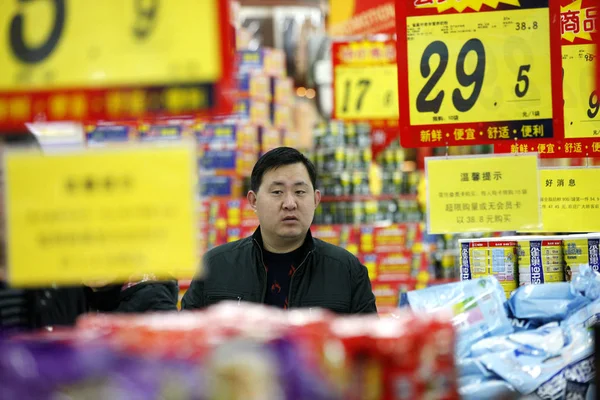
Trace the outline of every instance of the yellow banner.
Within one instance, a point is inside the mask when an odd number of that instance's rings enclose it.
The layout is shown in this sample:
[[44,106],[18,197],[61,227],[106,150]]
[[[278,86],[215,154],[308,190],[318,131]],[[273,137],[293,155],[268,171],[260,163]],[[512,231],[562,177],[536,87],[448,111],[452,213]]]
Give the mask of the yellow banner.
[[[499,11],[480,13],[448,14],[412,17],[407,18],[410,118],[411,125],[533,120],[552,118],[552,99],[550,59],[549,16],[548,7],[531,9]],[[470,3],[460,2],[464,6]]]
[[565,168],[563,169],[542,169],[540,173],[542,218],[543,224],[541,232],[600,232],[600,184],[600,168]]
[[538,163],[537,155],[509,156],[494,155],[477,157],[434,157],[426,159],[427,203],[427,221],[429,234],[470,232],[500,232],[536,228],[540,226]]
[[194,193],[196,188],[195,155],[193,146],[177,145],[168,147],[142,147],[128,150],[118,149],[46,155],[29,152],[8,152],[5,159],[8,280],[13,286],[40,286],[54,283],[66,285],[94,281],[126,282],[150,274],[160,277],[191,278],[198,267],[196,205]]
[[221,41],[219,30],[218,0],[182,0],[166,2],[109,0],[95,1],[67,0],[42,1],[0,1],[0,26],[4,38],[0,47],[0,63],[2,70],[0,77],[0,91],[119,86],[136,84],[155,85],[194,82],[216,82],[221,76]]

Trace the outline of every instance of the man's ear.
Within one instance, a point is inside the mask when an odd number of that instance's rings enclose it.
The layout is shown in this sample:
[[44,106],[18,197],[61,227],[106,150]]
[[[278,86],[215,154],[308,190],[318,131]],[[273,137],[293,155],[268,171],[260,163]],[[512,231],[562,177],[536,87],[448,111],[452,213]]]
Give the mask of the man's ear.
[[320,203],[321,199],[321,194],[320,190],[315,190],[314,198],[315,200],[315,208],[317,208]]
[[247,193],[247,199],[250,205],[255,212],[256,210],[256,205],[257,197],[255,192],[251,190]]

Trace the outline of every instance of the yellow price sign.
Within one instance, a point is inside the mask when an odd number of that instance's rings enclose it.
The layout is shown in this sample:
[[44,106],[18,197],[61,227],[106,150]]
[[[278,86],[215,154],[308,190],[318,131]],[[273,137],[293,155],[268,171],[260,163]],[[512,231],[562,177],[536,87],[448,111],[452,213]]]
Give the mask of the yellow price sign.
[[560,45],[550,38],[559,36],[550,32],[551,8],[549,0],[531,1],[446,0],[405,1],[397,10],[396,18],[400,37],[405,36],[405,40],[398,40],[398,59],[404,61],[399,67],[399,102],[401,115],[408,114],[401,126],[401,143],[406,147],[484,144],[503,140],[555,138],[553,117],[562,115],[555,99],[560,92],[559,72],[551,66],[560,64]]
[[394,42],[382,42],[362,41],[360,42],[338,42],[333,44],[334,62],[334,118],[344,120],[397,120],[399,115],[398,106],[398,82],[395,46]]
[[117,0],[89,1],[72,0],[24,1],[0,1],[0,26],[5,35],[0,50],[0,63],[2,70],[0,77],[0,91],[53,89],[120,86],[136,84],[143,85],[160,85],[176,83],[216,82],[222,75],[222,43],[219,25],[228,23],[220,8],[220,0],[181,0],[172,2]]
[[526,119],[552,119],[552,102],[550,58],[549,13],[548,8],[528,9],[477,13],[422,16],[408,18],[408,81],[410,104],[410,124],[415,125],[431,125],[464,122],[512,121]]
[[7,242],[8,279],[12,286],[40,286],[52,284],[74,285],[86,282],[103,281],[126,282],[132,277],[151,274],[164,278],[192,278],[198,266],[198,253],[195,190],[196,186],[195,153],[193,146],[180,144],[166,147],[143,147],[131,149],[108,149],[46,155],[32,152],[10,151],[5,156]]
[[595,90],[596,46],[592,44],[581,44],[562,46],[563,62],[564,123],[566,139],[595,138],[600,138],[600,94]]
[[497,232],[539,228],[540,224],[538,161],[537,155],[512,156],[508,154],[476,157],[470,156],[448,157],[431,157],[426,159],[427,207],[427,224],[429,233],[435,234],[469,232]]
[[600,179],[600,168],[568,168],[558,169],[542,169],[540,173],[541,189],[542,229],[537,231],[550,232],[595,232],[600,231],[600,187],[598,183]]

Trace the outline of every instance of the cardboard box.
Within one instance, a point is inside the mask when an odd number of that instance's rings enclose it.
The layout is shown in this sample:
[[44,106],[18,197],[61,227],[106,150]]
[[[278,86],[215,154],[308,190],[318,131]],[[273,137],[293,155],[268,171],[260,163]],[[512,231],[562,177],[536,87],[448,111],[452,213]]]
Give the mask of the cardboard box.
[[238,75],[237,82],[238,96],[241,98],[251,98],[270,102],[272,98],[271,87],[271,78],[261,73],[249,73]]
[[272,98],[274,103],[278,104],[287,105],[292,105],[294,101],[295,92],[293,79],[289,77],[282,78],[270,78],[270,90]]
[[241,50],[236,53],[236,58],[239,74],[247,74],[253,72],[259,72],[274,77],[284,77],[286,74],[285,55],[282,50],[269,48],[263,48],[265,49],[253,50]]
[[270,103],[266,101],[248,98],[244,99],[240,99],[236,102],[234,111],[237,117],[256,125],[264,125],[269,126],[272,124],[270,112]]

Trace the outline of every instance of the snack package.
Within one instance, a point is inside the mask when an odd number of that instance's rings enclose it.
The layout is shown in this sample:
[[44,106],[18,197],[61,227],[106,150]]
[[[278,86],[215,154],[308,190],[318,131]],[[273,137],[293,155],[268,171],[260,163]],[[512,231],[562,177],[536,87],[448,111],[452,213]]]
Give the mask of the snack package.
[[568,318],[561,322],[561,325],[566,327],[573,326],[578,326],[586,328],[590,328],[597,324],[600,319],[600,299],[598,299],[577,311],[569,316]]
[[416,314],[435,313],[449,313],[453,316],[452,320],[457,332],[456,354],[459,358],[467,356],[473,344],[486,337],[505,334],[513,332],[512,325],[508,318],[504,305],[505,295],[502,287],[495,277],[485,277],[477,279],[430,287],[422,290],[408,292],[407,297],[411,308]]
[[575,398],[584,398],[589,385],[595,374],[593,336],[589,330],[578,327],[571,328],[564,330],[556,326],[552,328],[544,327],[534,331],[527,332],[528,338],[520,336],[520,344],[510,339],[515,345],[514,349],[482,355],[480,359],[487,369],[496,374],[518,390],[522,395],[536,394],[531,398],[548,399]]
[[544,323],[554,321],[561,321],[600,297],[600,281],[597,274],[588,267],[581,267],[580,271],[570,283],[566,282],[522,287],[518,289],[508,302],[510,314],[516,318]]

